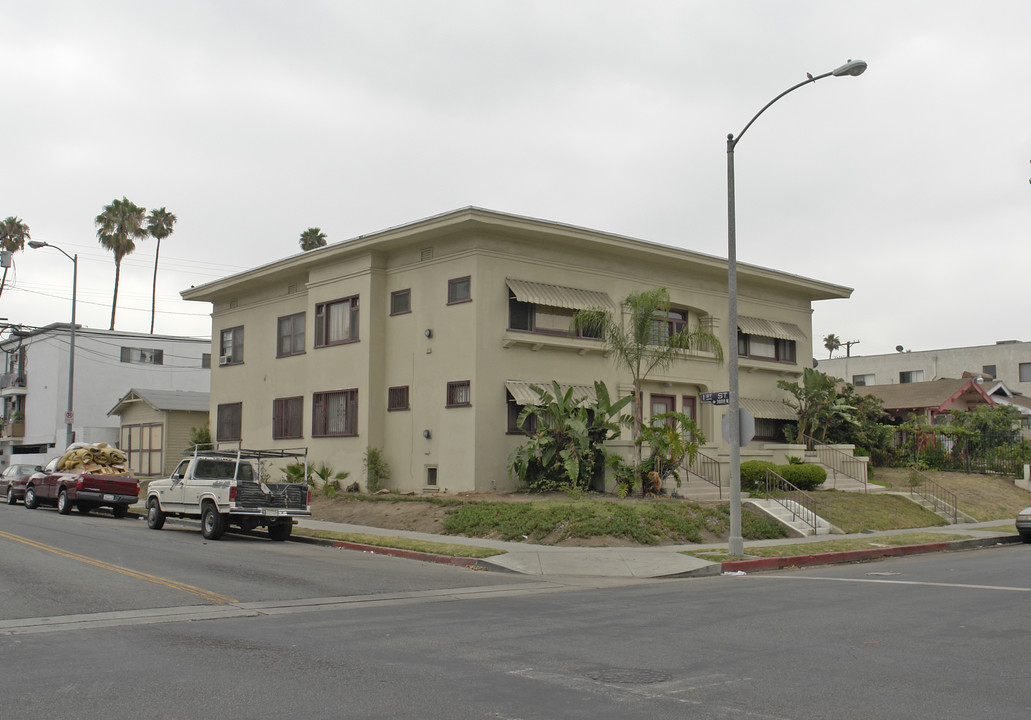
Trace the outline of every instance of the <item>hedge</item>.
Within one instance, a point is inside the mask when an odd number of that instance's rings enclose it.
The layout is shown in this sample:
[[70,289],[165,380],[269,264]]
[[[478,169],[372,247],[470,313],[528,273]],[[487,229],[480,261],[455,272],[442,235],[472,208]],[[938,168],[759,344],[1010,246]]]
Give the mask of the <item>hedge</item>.
[[746,492],[757,493],[765,491],[765,475],[766,469],[771,469],[787,481],[802,490],[806,491],[813,490],[825,482],[827,476],[826,471],[823,467],[811,464],[797,464],[777,465],[768,461],[753,460],[741,463],[740,469],[741,483],[741,490]]

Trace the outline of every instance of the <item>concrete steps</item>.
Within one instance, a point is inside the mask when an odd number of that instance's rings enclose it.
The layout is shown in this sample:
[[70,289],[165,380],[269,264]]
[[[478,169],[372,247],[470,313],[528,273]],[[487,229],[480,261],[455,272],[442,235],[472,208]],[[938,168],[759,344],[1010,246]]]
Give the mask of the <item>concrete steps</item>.
[[816,529],[798,518],[798,513],[803,512],[802,508],[796,503],[790,500],[779,501],[763,499],[752,499],[748,502],[754,507],[773,519],[785,526],[794,534],[799,537],[806,537],[816,535],[828,535],[834,532],[834,526],[821,517],[816,517]]

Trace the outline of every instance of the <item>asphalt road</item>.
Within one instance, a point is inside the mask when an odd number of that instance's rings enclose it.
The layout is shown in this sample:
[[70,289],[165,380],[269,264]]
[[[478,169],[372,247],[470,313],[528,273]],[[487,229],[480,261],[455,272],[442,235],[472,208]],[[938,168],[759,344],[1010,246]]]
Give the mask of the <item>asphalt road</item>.
[[248,537],[206,543],[194,529],[148,530],[142,521],[0,507],[0,718],[242,718],[288,716],[295,718],[505,718],[509,719],[604,718],[1026,718],[1031,711],[1026,648],[1031,631],[1031,546],[1017,546],[779,573],[660,581],[546,581]]

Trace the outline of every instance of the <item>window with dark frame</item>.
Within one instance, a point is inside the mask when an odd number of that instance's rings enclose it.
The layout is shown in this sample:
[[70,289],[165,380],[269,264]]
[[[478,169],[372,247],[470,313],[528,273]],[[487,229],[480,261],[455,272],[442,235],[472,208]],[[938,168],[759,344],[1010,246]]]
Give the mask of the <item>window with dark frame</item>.
[[448,281],[448,297],[447,304],[453,304],[467,302],[471,300],[471,276],[452,279]]
[[359,340],[359,300],[358,295],[329,302],[317,304],[315,311],[315,347],[323,347],[331,345],[355,342]]
[[242,440],[242,402],[217,405],[216,419],[216,442]]
[[305,353],[305,312],[295,314],[278,318],[277,323],[277,357],[285,357]]
[[901,371],[899,374],[899,384],[905,384],[910,383],[923,382],[924,378],[924,374],[923,370],[916,370],[912,371]]
[[659,345],[664,345],[667,338],[688,329],[689,311],[685,309],[670,308],[667,313],[656,312],[655,317],[652,322],[649,340],[650,344]]
[[997,378],[997,366],[993,364],[991,365],[984,365],[982,369],[982,373],[986,375],[990,375],[993,379]]
[[390,315],[397,315],[411,313],[411,289],[405,289],[392,292],[390,298]]
[[150,348],[125,347],[123,346],[120,353],[120,361],[124,363],[163,365],[163,350]]
[[463,407],[471,405],[471,390],[470,381],[456,381],[447,383],[446,402],[446,407],[450,408],[455,407]]
[[[571,327],[576,310],[542,305],[518,300],[514,292],[509,290],[509,329],[553,335],[568,336],[572,334]],[[598,330],[589,330],[579,327],[574,334],[578,337],[593,339],[602,339],[602,333]]]
[[272,439],[291,439],[303,437],[303,396],[277,398],[273,399]]
[[738,353],[740,357],[792,363],[796,362],[796,342],[792,340],[752,335],[738,332]]
[[388,388],[388,402],[387,411],[401,411],[410,409],[409,402],[409,386],[397,386]]
[[225,329],[220,332],[220,348],[219,365],[233,365],[243,363],[244,339],[244,330],[242,326],[237,327]]
[[313,437],[350,436],[357,436],[358,432],[357,411],[358,393],[357,389],[351,389],[338,391],[313,393],[312,428],[311,433]]
[[519,426],[518,419],[525,406],[518,404],[510,392],[506,391],[507,421],[507,433],[512,434],[532,434],[536,432],[537,428],[537,416],[532,414],[528,415],[522,427]]
[[201,357],[201,369],[211,369],[211,353],[203,353]]

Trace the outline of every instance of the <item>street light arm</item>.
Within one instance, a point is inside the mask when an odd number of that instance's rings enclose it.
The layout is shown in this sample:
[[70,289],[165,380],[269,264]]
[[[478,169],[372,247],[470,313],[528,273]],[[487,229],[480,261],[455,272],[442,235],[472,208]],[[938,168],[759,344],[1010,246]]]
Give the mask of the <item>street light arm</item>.
[[70,261],[76,262],[76,259],[74,258],[61,248],[57,246],[54,246],[44,241],[29,241],[28,245],[34,249],[49,247],[57,250],[66,256]]

